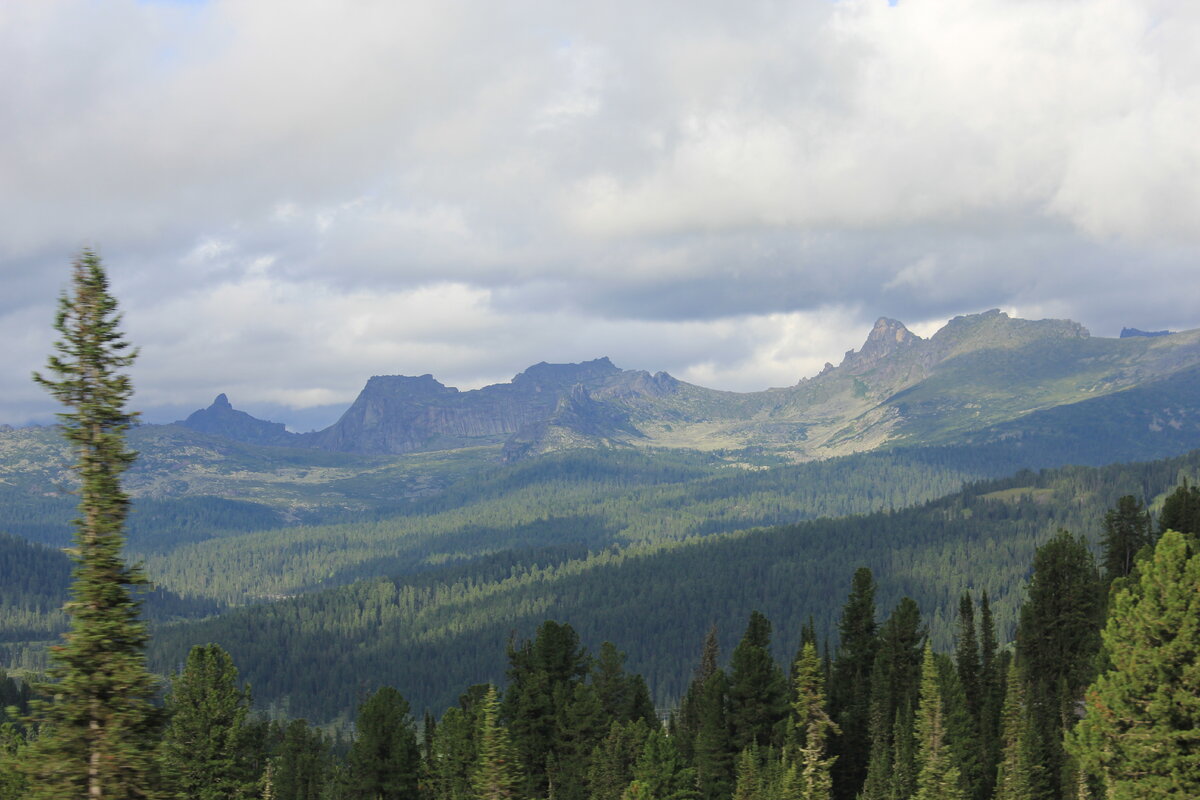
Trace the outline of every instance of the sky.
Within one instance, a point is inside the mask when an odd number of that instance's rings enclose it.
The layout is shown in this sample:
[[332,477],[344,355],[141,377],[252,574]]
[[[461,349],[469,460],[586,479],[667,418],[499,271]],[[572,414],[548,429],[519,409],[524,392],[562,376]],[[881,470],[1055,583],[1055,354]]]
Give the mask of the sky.
[[1021,318],[1074,318],[1098,336],[1116,336],[1122,327],[1182,330],[1200,326],[1200,3],[1172,0],[748,0],[409,2],[405,0],[14,0],[0,4],[0,337],[0,423],[48,422],[56,408],[29,377],[51,351],[54,304],[82,247],[99,251],[123,311],[126,336],[139,347],[134,404],[150,422],[178,419],[225,391],[235,406],[304,430],[329,424],[373,374],[430,374],[462,390],[507,380],[531,364],[609,357],[621,368],[663,371],[704,386],[741,391],[793,384],[861,344],[878,316],[893,317],[925,336],[955,315],[999,308]]

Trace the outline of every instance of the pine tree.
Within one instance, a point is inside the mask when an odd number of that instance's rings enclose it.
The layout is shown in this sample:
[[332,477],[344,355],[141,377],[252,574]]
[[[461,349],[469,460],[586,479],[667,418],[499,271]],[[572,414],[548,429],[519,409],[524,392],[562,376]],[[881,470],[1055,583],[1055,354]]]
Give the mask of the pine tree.
[[481,709],[479,734],[478,759],[472,779],[476,800],[506,800],[519,797],[520,768],[514,748],[508,736],[508,732],[500,722],[500,704],[494,687],[490,687]]
[[148,583],[139,568],[127,566],[121,556],[129,501],[120,484],[120,475],[131,466],[136,454],[126,448],[124,436],[135,416],[125,410],[133,391],[129,376],[120,373],[136,356],[119,330],[120,316],[99,257],[85,249],[73,264],[71,291],[61,296],[55,326],[61,337],[48,361],[49,378],[35,373],[34,379],[71,410],[59,415],[62,431],[76,453],[73,468],[80,478],[80,516],[76,521],[72,598],[66,607],[72,621],[63,645],[52,648],[51,684],[43,688],[53,698],[34,709],[43,731],[30,757],[32,798],[84,797],[108,800],[154,796],[157,715],[151,703],[156,687],[145,665],[146,630],[130,590]]
[[738,751],[755,744],[762,748],[780,744],[780,725],[787,715],[788,692],[783,674],[770,653],[771,624],[758,610],[751,614],[744,636],[732,653],[730,664],[729,687],[729,718],[733,747]]
[[1036,552],[1027,600],[1021,608],[1017,637],[1017,656],[1027,688],[1033,726],[1030,735],[1041,770],[1034,773],[1035,797],[1057,800],[1074,791],[1075,777],[1066,773],[1067,764],[1062,744],[1064,732],[1074,719],[1073,710],[1093,675],[1095,657],[1099,647],[1099,630],[1103,612],[1103,589],[1095,562],[1084,540],[1062,530]]
[[1159,534],[1170,530],[1192,534],[1200,534],[1200,487],[1188,484],[1186,478],[1178,488],[1164,500],[1163,508],[1159,518]]
[[181,672],[174,679],[164,707],[170,721],[164,733],[162,752],[165,776],[175,795],[182,800],[239,800],[257,795],[257,764],[261,749],[247,721],[250,705],[249,689],[238,686],[238,672],[229,654],[217,644],[192,647]]
[[988,593],[984,591],[981,596],[979,606],[980,677],[979,681],[982,698],[980,705],[979,737],[981,756],[980,797],[991,798],[995,789],[996,767],[999,756],[999,735],[1001,710],[1004,696],[1003,671],[997,654],[998,648],[995,624],[991,611]]
[[624,723],[612,721],[607,736],[594,748],[590,761],[587,783],[589,800],[619,800],[629,783],[635,779],[635,766],[642,757],[647,739],[652,734],[645,722],[640,719]]
[[356,726],[356,737],[348,755],[349,779],[349,797],[364,800],[416,800],[420,765],[420,753],[411,717],[409,704],[397,690],[388,685],[379,689],[360,706]]
[[1102,543],[1104,573],[1109,582],[1129,575],[1133,568],[1135,557],[1142,548],[1153,543],[1149,513],[1133,495],[1127,495],[1120,498],[1116,507],[1108,511],[1105,516]]
[[919,690],[922,647],[925,637],[919,609],[913,599],[905,597],[901,600],[880,630],[877,652],[870,683],[870,758],[863,794],[866,800],[886,800],[893,797],[908,797],[916,777],[912,739],[912,722]]
[[1033,800],[1036,781],[1033,774],[1042,768],[1036,762],[1031,745],[1029,712],[1027,707],[1024,683],[1016,663],[1012,661],[1008,669],[1001,724],[1001,753],[998,766],[994,800]]
[[[870,704],[872,671],[878,646],[875,597],[876,588],[871,570],[861,566],[853,575],[852,586],[839,623],[840,641],[829,684],[830,713],[842,733],[831,741],[831,751],[839,757],[834,766],[835,795],[842,800],[849,800],[857,795],[866,777],[871,748],[871,709]],[[885,724],[891,724],[890,715]]]
[[917,787],[913,800],[966,800],[967,796],[962,788],[959,770],[953,763],[946,731],[943,704],[939,687],[938,667],[928,642],[924,650],[921,678],[920,701],[917,714],[916,729],[917,750],[916,761],[918,768]]
[[305,719],[296,719],[288,723],[283,732],[283,738],[272,775],[273,794],[277,800],[322,800],[328,784],[331,768],[328,742],[320,731],[311,729]]
[[801,760],[800,790],[798,797],[802,800],[829,800],[832,794],[831,768],[837,757],[827,758],[827,742],[830,734],[836,734],[839,730],[827,714],[821,665],[816,653],[815,645],[810,642],[805,645],[796,668],[796,701],[794,707],[801,741],[800,750]]
[[696,770],[697,786],[702,800],[725,800],[732,788],[734,768],[734,750],[732,746],[727,713],[728,697],[726,676],[722,670],[716,670],[701,687],[697,704],[698,726],[694,744],[694,765]]
[[1140,565],[1137,585],[1117,591],[1102,639],[1113,666],[1086,691],[1087,713],[1068,741],[1073,753],[1085,769],[1104,778],[1110,800],[1156,797],[1200,797],[1200,551],[1195,540],[1175,532],[1166,532],[1156,546],[1152,560]]
[[712,625],[707,632],[702,647],[700,661],[680,705],[678,713],[672,716],[671,725],[672,733],[678,749],[686,761],[692,762],[694,758],[694,743],[700,727],[701,700],[706,682],[716,673],[719,654],[719,648],[716,625]]
[[684,760],[675,747],[672,739],[660,730],[655,728],[646,738],[642,753],[634,767],[634,782],[642,784],[647,792],[645,796],[659,800],[694,800],[697,796],[695,770],[685,766]]
[[981,669],[979,647],[975,625],[974,604],[969,593],[965,593],[960,597],[958,637],[955,659],[955,664],[958,676],[971,714],[978,724],[981,699],[981,686],[980,677]]

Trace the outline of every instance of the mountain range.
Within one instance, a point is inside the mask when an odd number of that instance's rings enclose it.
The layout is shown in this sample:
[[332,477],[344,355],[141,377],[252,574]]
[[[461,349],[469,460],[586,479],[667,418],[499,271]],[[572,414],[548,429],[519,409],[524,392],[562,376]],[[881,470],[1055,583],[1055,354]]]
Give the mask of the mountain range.
[[[224,395],[178,424],[243,442],[366,454],[406,454],[502,444],[506,462],[576,447],[686,448],[705,451],[762,448],[797,462],[886,447],[988,441],[1022,436],[1022,420],[1043,429],[1038,414],[1089,403],[1134,389],[1159,385],[1172,396],[1174,383],[1194,384],[1200,364],[1200,330],[1158,336],[1092,337],[1084,326],[1068,320],[1022,320],[996,310],[955,318],[926,340],[896,320],[880,317],[861,348],[847,352],[838,366],[828,363],[820,373],[793,386],[746,393],[720,391],[686,383],[667,374],[618,369],[607,357],[576,364],[535,364],[508,382],[465,392],[439,383],[433,376],[372,376],[344,416],[325,430],[300,434],[234,409]],[[1169,436],[1200,431],[1200,415],[1194,406],[1157,402],[1152,388],[1135,408],[1124,408],[1126,426],[1140,434]]]

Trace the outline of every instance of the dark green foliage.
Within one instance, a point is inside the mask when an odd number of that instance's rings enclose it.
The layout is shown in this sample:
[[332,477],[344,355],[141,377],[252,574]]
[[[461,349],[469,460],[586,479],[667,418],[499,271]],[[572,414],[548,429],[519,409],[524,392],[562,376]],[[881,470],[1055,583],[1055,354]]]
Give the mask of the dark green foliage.
[[619,800],[630,782],[634,779],[634,768],[643,754],[651,730],[645,722],[640,719],[632,722],[611,722],[607,735],[596,747],[591,756],[587,782],[588,800]]
[[911,731],[918,697],[922,651],[926,638],[919,609],[912,599],[904,597],[880,629],[879,644],[871,676],[870,693],[870,758],[863,792],[865,800],[882,800],[897,795],[904,796],[912,790],[916,777],[914,745]]
[[1120,498],[1116,507],[1106,513],[1104,521],[1104,532],[1101,542],[1104,573],[1109,582],[1127,576],[1132,571],[1138,551],[1154,542],[1149,513],[1133,495],[1127,495]]
[[732,738],[728,718],[728,682],[723,670],[717,670],[701,685],[697,705],[698,726],[693,746],[693,764],[696,770],[697,787],[701,800],[724,800],[733,787],[734,770]]
[[1021,671],[1015,661],[1010,663],[1007,673],[1005,694],[1001,717],[1000,750],[994,800],[1033,800],[1035,796],[1035,787],[1041,784],[1040,775],[1044,768],[1037,758],[1034,739],[1032,716]]
[[477,739],[480,727],[480,715],[488,693],[493,688],[489,685],[475,685],[460,697],[459,706],[448,709],[432,731],[427,722],[426,735],[430,741],[424,765],[426,793],[433,800],[466,800],[473,797],[472,776],[478,758]]
[[1095,562],[1084,540],[1061,530],[1052,540],[1038,549],[1029,586],[1028,598],[1022,607],[1017,635],[1017,655],[1028,689],[1030,707],[1033,711],[1033,735],[1039,763],[1044,769],[1036,775],[1035,798],[1061,798],[1073,782],[1073,776],[1064,773],[1067,766],[1061,742],[1064,732],[1073,721],[1074,706],[1093,676],[1094,661],[1100,642],[1099,631],[1103,613],[1103,589]]
[[840,798],[853,798],[864,782],[870,753],[870,684],[877,646],[876,606],[875,601],[876,586],[870,569],[861,566],[854,572],[851,591],[843,610],[838,626],[840,643],[837,657],[833,664],[830,686],[830,712],[842,732],[833,739],[831,750],[838,758],[834,766],[836,796]]
[[978,639],[980,643],[980,692],[978,732],[979,738],[979,766],[981,774],[978,797],[990,798],[994,791],[999,754],[1000,720],[1004,696],[1004,676],[1010,654],[999,655],[996,631],[988,593],[984,591],[980,600],[979,630]]
[[1189,485],[1186,479],[1165,499],[1159,519],[1159,534],[1171,530],[1200,535],[1200,486]]
[[379,689],[360,706],[356,724],[356,736],[348,756],[348,789],[346,796],[355,800],[416,800],[420,767],[420,753],[408,703],[398,691],[385,685]]
[[262,746],[247,718],[250,705],[249,690],[238,685],[238,672],[229,655],[216,644],[193,648],[182,671],[173,678],[165,706],[169,722],[163,736],[162,752],[164,777],[173,795],[181,800],[239,800],[257,796],[257,783],[263,760]]
[[1088,771],[1103,777],[1110,800],[1156,797],[1200,797],[1200,552],[1195,539],[1170,531],[1159,540],[1152,559],[1139,565],[1136,583],[1117,592],[1102,639],[1113,666],[1093,683],[1087,693],[1087,712],[1070,739],[1071,750]]
[[127,566],[121,555],[128,501],[119,480],[136,455],[125,446],[125,434],[133,418],[125,409],[133,390],[128,376],[121,373],[135,358],[119,329],[120,318],[99,258],[86,249],[74,263],[71,291],[61,296],[55,327],[61,337],[47,363],[51,377],[33,377],[70,410],[59,415],[62,432],[74,452],[80,499],[73,554],[76,564],[68,612],[72,624],[63,644],[53,650],[52,684],[44,688],[52,697],[34,709],[42,731],[29,757],[34,797],[59,798],[89,794],[117,800],[153,796],[156,782],[154,755],[158,717],[150,701],[156,686],[145,666],[144,649],[148,637],[130,590],[147,582],[139,569]]
[[743,637],[732,653],[729,670],[729,722],[733,748],[739,752],[752,744],[764,747],[782,745],[782,724],[787,714],[788,706],[788,691],[783,673],[771,655],[771,623],[759,611],[753,611]]
[[694,800],[697,796],[695,770],[687,766],[674,746],[672,739],[658,729],[650,731],[633,773],[635,782],[641,784],[643,792],[640,796],[657,800]]
[[[590,699],[577,698],[576,691],[589,671],[589,660],[572,626],[548,620],[539,626],[535,639],[509,645],[509,685],[504,697],[503,710],[517,755],[526,770],[524,792],[529,796],[541,796],[549,790],[551,771],[566,769],[570,775],[573,764],[564,765],[560,736],[563,724],[592,725],[593,716],[578,709],[579,716],[568,715],[567,710],[574,701],[595,702],[594,694]],[[590,753],[594,740],[585,743],[585,753]],[[600,732],[589,730],[589,735],[595,735]]]
[[331,777],[332,767],[329,744],[320,731],[310,728],[306,720],[298,719],[288,723],[281,733],[282,739],[271,772],[274,800],[321,800]]

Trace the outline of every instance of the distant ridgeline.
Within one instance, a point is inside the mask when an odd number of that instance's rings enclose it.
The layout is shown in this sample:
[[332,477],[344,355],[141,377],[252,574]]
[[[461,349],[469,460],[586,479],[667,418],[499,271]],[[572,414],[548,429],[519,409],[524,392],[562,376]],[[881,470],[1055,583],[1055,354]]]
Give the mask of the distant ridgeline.
[[1120,334],[1120,338],[1141,337],[1158,337],[1171,335],[1173,332],[1169,330],[1153,331],[1145,331],[1135,328],[1124,327]]
[[[1083,326],[1067,320],[1022,321],[995,310],[954,319],[928,339],[914,335],[901,322],[881,317],[860,350],[847,352],[840,364],[787,388],[745,393],[717,391],[679,381],[667,374],[618,369],[607,357],[578,364],[536,364],[507,382],[465,392],[441,384],[431,376],[373,376],[341,419],[325,430],[300,435],[232,408],[225,394],[178,424],[241,442],[367,454],[404,454],[503,444],[503,459],[512,461],[560,450],[585,447],[689,448],[706,451],[757,447],[794,459],[821,458],[892,446],[953,443],[970,434],[973,441],[1013,437],[1020,430],[991,431],[1035,414],[1177,379],[1200,368],[1200,330],[1174,334],[1123,329],[1120,339],[1092,338]],[[1125,422],[1143,432],[1174,423],[1198,430],[1190,403],[1183,419],[1166,419],[1163,407],[1151,403]]]

